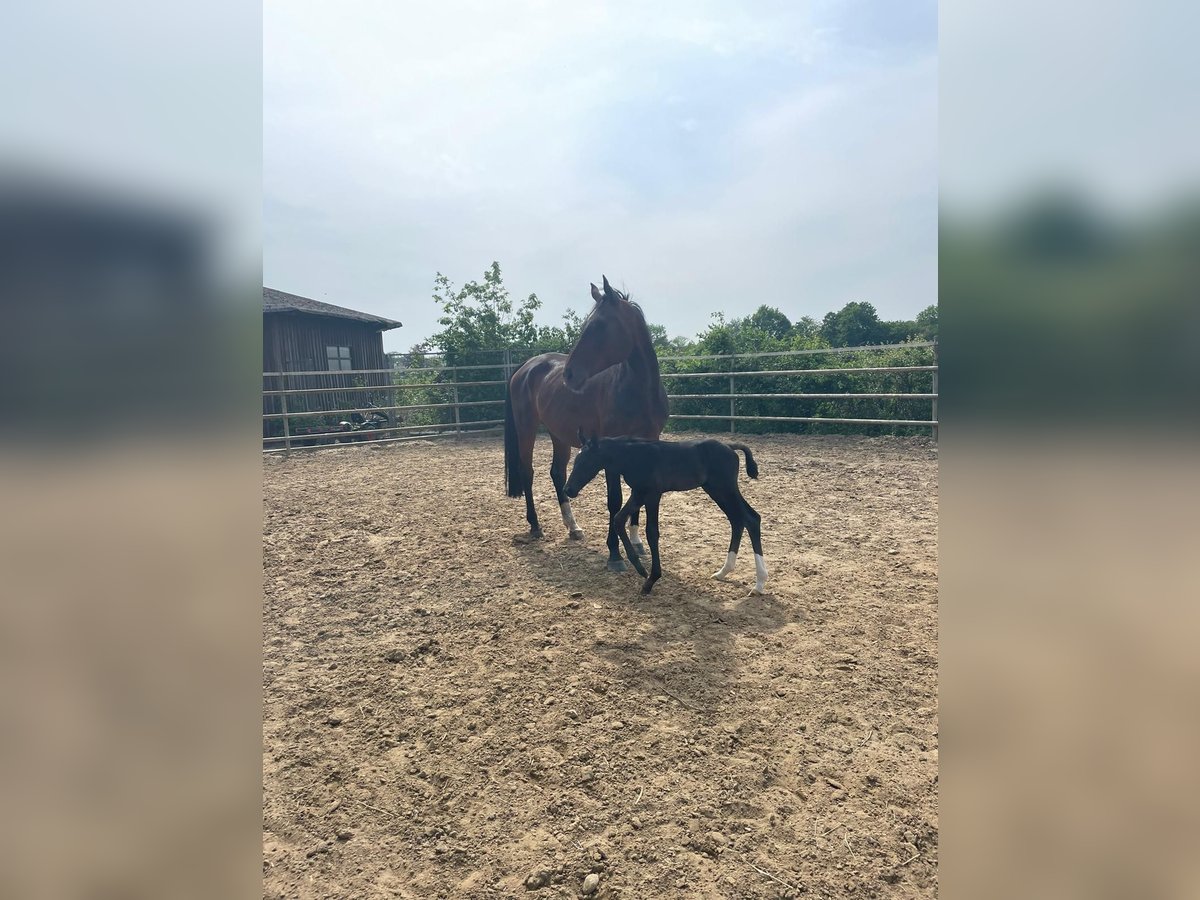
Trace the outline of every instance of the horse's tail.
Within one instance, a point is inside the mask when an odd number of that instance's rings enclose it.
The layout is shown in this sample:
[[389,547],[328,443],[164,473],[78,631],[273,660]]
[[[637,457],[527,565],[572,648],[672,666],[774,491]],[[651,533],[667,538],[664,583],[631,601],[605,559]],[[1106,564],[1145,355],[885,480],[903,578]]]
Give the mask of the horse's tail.
[[731,443],[728,445],[736,451],[740,450],[745,454],[747,475],[752,479],[757,479],[759,472],[757,464],[749,447],[740,443]]
[[524,481],[521,470],[519,441],[513,409],[510,384],[505,401],[504,448],[504,457],[506,473],[506,490],[509,497],[522,497],[524,490]]

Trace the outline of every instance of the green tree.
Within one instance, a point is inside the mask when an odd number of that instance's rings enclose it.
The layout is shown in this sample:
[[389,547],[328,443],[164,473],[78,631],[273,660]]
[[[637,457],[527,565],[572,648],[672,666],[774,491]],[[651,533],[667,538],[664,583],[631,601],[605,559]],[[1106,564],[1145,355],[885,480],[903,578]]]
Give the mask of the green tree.
[[744,327],[753,328],[764,332],[778,340],[786,340],[792,329],[792,324],[784,313],[776,308],[763,304],[755,312],[742,321]]
[[573,308],[568,308],[563,315],[563,329],[565,347],[569,348],[577,341],[582,330],[583,319]]
[[820,329],[820,325],[810,316],[805,316],[792,324],[792,329],[791,333],[794,338],[810,339],[815,338],[819,335]]
[[538,326],[536,339],[533,343],[517,349],[526,351],[533,355],[544,352],[568,352],[577,340],[582,328],[582,320],[573,309],[569,309],[564,313],[562,325],[554,326]]
[[917,331],[922,337],[928,340],[936,339],[938,335],[939,307],[935,304],[927,307],[918,314],[915,320]]
[[447,365],[463,364],[466,355],[474,351],[498,349],[511,346],[523,347],[535,345],[539,336],[533,315],[541,306],[541,302],[533,292],[518,305],[514,304],[504,284],[499,263],[494,261],[484,274],[482,282],[471,281],[456,290],[448,278],[440,272],[436,274],[433,300],[441,306],[443,314],[438,320],[443,329],[431,337],[430,342],[443,350]]
[[914,321],[910,320],[881,321],[875,343],[888,344],[902,343],[918,336],[919,329]]
[[823,320],[820,331],[821,335],[830,346],[860,346],[881,343],[880,338],[884,336],[885,330],[873,305],[868,302],[849,302],[840,311],[827,313]]
[[695,346],[695,353],[699,355],[718,354],[724,355],[736,353],[737,349],[737,325],[727,322],[723,312],[715,312],[710,315],[711,322],[707,329],[699,334]]
[[665,326],[648,322],[647,325],[652,340],[652,344],[657,354],[667,354],[675,352],[676,347],[669,335]]

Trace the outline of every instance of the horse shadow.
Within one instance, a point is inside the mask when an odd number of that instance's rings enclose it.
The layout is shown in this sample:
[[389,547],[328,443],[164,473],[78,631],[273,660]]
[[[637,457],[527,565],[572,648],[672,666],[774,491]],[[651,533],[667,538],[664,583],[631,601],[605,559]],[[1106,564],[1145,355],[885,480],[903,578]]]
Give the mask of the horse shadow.
[[602,629],[592,643],[596,654],[610,662],[627,690],[643,692],[648,699],[665,694],[705,719],[712,718],[736,687],[739,665],[735,644],[738,637],[754,635],[765,641],[775,631],[805,619],[803,613],[771,594],[729,597],[728,582],[700,586],[680,580],[666,571],[648,596],[641,594],[642,577],[631,569],[618,574],[607,570],[607,550],[572,541],[514,542],[514,547],[530,573],[561,598],[566,609],[591,604],[612,612],[611,627]]

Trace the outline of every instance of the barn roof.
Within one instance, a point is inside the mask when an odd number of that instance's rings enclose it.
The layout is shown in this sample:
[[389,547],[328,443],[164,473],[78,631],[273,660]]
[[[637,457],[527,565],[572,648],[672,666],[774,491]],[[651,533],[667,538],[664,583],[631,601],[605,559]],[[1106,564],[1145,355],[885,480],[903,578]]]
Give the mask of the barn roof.
[[378,326],[383,331],[403,326],[401,322],[269,288],[263,286],[263,313],[300,313],[345,319]]

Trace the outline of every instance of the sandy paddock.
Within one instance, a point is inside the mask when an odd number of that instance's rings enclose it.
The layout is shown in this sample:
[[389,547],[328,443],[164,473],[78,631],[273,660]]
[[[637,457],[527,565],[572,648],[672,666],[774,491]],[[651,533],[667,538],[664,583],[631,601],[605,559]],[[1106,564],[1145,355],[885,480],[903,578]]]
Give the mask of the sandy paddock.
[[538,439],[536,488],[546,540],[528,545],[513,539],[525,531],[522,503],[503,496],[502,445],[496,437],[328,449],[264,458],[264,896],[272,898],[578,897],[590,873],[600,876],[595,896],[632,898],[931,897],[937,887],[937,457],[924,439],[749,436],[763,474],[756,483],[741,476],[742,491],[761,514],[770,579],[767,597],[748,596],[754,569],[747,539],[732,582],[709,580],[725,557],[729,525],[703,493],[666,495],[661,514],[664,577],[649,597],[639,595],[640,577],[605,570],[603,482],[589,485],[574,506],[588,539],[570,543],[553,502],[548,439]]

